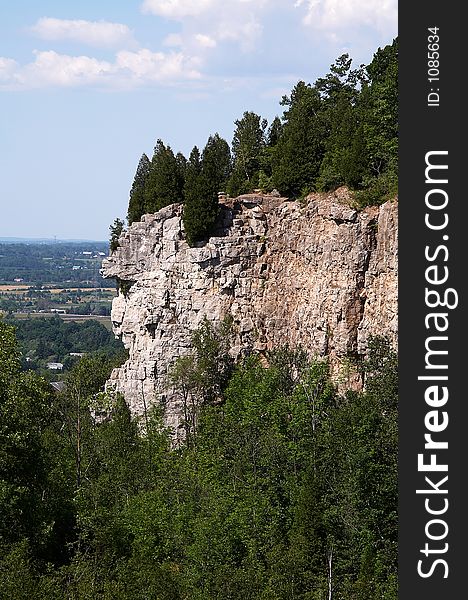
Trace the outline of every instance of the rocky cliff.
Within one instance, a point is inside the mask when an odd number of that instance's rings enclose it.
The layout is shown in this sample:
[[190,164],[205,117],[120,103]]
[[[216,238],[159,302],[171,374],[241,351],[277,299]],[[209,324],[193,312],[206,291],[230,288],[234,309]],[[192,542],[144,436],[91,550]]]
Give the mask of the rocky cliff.
[[364,355],[369,335],[386,334],[396,345],[397,327],[397,202],[392,202],[358,211],[350,207],[347,190],[341,189],[331,194],[312,194],[303,204],[272,196],[246,195],[222,204],[219,231],[200,247],[190,248],[185,241],[180,205],[171,205],[132,224],[119,240],[119,247],[103,264],[103,276],[120,280],[120,293],[113,303],[112,316],[114,330],[129,351],[129,360],[120,368],[113,371],[109,385],[123,393],[133,412],[141,416],[152,403],[160,402],[164,405],[166,423],[177,431],[181,411],[180,400],[169,386],[168,371],[176,358],[190,351],[191,334],[206,317],[215,323],[228,314],[233,317],[235,337],[232,353],[236,355],[249,346],[259,352],[286,344],[303,346],[313,355],[328,356],[334,376],[341,386],[359,386],[359,379],[347,368],[349,356]]

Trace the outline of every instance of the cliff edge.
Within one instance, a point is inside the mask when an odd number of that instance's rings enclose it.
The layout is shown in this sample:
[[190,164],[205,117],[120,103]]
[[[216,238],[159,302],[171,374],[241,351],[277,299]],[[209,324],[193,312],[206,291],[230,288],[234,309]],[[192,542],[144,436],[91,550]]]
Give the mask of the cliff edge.
[[120,280],[120,291],[112,306],[113,329],[129,351],[129,358],[123,366],[113,371],[109,386],[123,393],[133,413],[141,416],[155,401],[163,404],[166,424],[177,432],[180,425],[181,401],[169,385],[168,372],[175,359],[190,351],[191,335],[205,317],[216,323],[229,314],[233,319],[235,339],[231,354],[238,356],[243,349],[252,348],[259,352],[283,345],[302,346],[312,355],[328,356],[334,377],[341,387],[360,387],[359,377],[346,367],[350,356],[365,355],[367,341],[370,335],[387,335],[396,347],[397,332],[397,201],[358,211],[349,206],[349,192],[342,188],[330,194],[311,194],[301,203],[269,195],[245,195],[222,204],[218,231],[205,243],[190,249],[184,238],[181,204],[171,205],[132,224],[119,240],[119,248],[103,262],[103,276]]

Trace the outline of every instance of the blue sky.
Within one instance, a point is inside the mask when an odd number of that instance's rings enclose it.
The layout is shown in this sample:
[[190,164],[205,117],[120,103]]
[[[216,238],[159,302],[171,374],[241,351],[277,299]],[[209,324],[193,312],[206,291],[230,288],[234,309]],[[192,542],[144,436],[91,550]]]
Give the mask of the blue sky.
[[397,31],[397,0],[99,0],[16,0],[12,2],[0,0],[0,236],[108,239],[108,227],[115,217],[125,218],[129,192],[138,160],[144,151],[151,157],[154,142],[160,137],[175,150],[188,155],[194,144],[203,147],[209,135],[217,132],[231,142],[235,121],[246,110],[253,110],[269,120],[282,112],[278,101],[300,79],[312,82],[327,72],[330,64],[343,52],[349,52],[356,64],[368,63],[377,48],[391,42]]

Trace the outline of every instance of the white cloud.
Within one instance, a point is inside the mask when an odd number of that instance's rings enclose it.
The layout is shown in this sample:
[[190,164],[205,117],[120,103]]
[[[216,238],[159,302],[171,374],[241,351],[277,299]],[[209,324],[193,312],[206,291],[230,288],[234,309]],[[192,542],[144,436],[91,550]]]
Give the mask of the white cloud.
[[118,72],[125,71],[129,73],[131,78],[142,82],[155,81],[176,81],[182,79],[198,79],[200,75],[196,68],[198,62],[197,59],[189,59],[181,53],[174,53],[166,54],[159,52],[154,53],[146,49],[143,49],[137,52],[124,51],[118,52],[115,66]]
[[297,0],[295,7],[305,7],[306,13],[303,19],[304,24],[335,36],[338,30],[364,25],[383,33],[395,34],[397,25],[397,0]]
[[196,34],[195,38],[199,45],[206,48],[211,48],[216,47],[217,43],[213,38],[207,35],[203,34]]
[[234,28],[230,22],[221,22],[218,28],[217,33],[218,39],[222,41],[229,40],[238,42],[243,52],[252,52],[255,48],[263,32],[263,26],[253,15],[251,18],[245,21],[239,23]]
[[143,12],[172,19],[182,19],[186,17],[199,15],[207,11],[211,8],[216,6],[216,0],[144,0],[142,7]]
[[111,63],[86,56],[75,56],[61,55],[54,51],[35,51],[35,61],[20,69],[18,75],[18,80],[23,86],[30,87],[61,86],[74,86],[94,83],[107,76],[112,72],[112,67]]
[[[343,43],[359,44],[362,37],[362,26],[366,27],[371,38],[386,39],[396,34],[397,24],[397,0],[143,0],[141,7],[144,12],[175,21],[180,25],[180,32],[174,35],[178,45],[187,53],[201,52],[206,57],[209,50],[216,47],[218,54],[223,51],[223,45],[236,43],[243,53],[252,53],[264,44],[266,29],[271,34],[272,29],[279,36],[283,35],[285,40],[295,36],[291,28],[295,19],[298,29],[302,23],[314,30],[316,44],[325,41],[341,47]],[[202,43],[201,35],[205,36],[213,42]],[[283,32],[281,16],[286,16]],[[277,23],[273,18],[278,15]],[[169,36],[167,43],[173,38]]]
[[[204,87],[226,75],[236,77],[240,72],[261,77],[267,74],[281,76],[291,72],[291,65],[301,65],[300,69],[311,69],[304,63],[304,53],[314,51],[315,63],[322,54],[335,56],[344,49],[356,57],[356,50],[364,56],[381,41],[385,42],[397,31],[397,0],[140,0],[142,11],[175,21],[177,30],[161,40],[164,51],[156,52],[138,46],[131,31],[126,25],[102,21],[66,20],[46,17],[39,19],[32,29],[41,38],[49,40],[70,40],[102,47],[114,47],[114,58],[103,59],[90,55],[73,56],[53,50],[35,51],[34,61],[21,65],[11,58],[0,58],[0,86],[4,89],[55,86],[76,86],[125,87],[183,82],[202,79]],[[309,36],[305,25],[314,32]]]
[[16,72],[18,67],[18,63],[14,60],[9,58],[0,57],[0,82],[7,82],[14,78]]
[[67,40],[71,41],[99,47],[121,47],[135,44],[131,30],[124,24],[102,21],[68,20],[47,17],[43,17],[38,20],[36,24],[31,27],[30,30],[44,40],[53,41]]
[[190,52],[194,51],[198,46],[207,49],[217,47],[220,43],[230,41],[238,44],[243,52],[251,52],[255,49],[263,31],[262,19],[266,8],[280,2],[291,4],[293,0],[150,0],[144,0],[142,7],[143,12],[170,19],[178,22],[182,25],[180,34],[176,34],[181,41],[180,45]]
[[198,61],[179,52],[163,53],[142,49],[136,52],[124,50],[118,52],[113,62],[101,60],[87,56],[70,56],[51,51],[34,51],[35,60],[23,67],[11,59],[0,57],[0,86],[7,89],[26,89],[50,87],[73,87],[91,85],[103,87],[131,87],[153,83],[171,84],[186,80],[197,79],[201,76],[197,69]]

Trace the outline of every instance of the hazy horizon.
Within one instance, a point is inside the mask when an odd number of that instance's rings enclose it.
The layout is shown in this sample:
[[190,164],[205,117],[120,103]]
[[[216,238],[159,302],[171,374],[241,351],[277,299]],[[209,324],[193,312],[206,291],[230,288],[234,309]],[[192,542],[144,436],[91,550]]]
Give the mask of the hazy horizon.
[[23,242],[40,243],[100,243],[107,244],[108,240],[103,239],[99,240],[95,239],[85,239],[69,238],[65,239],[59,238],[28,237],[14,236],[0,236],[0,243],[21,243]]

